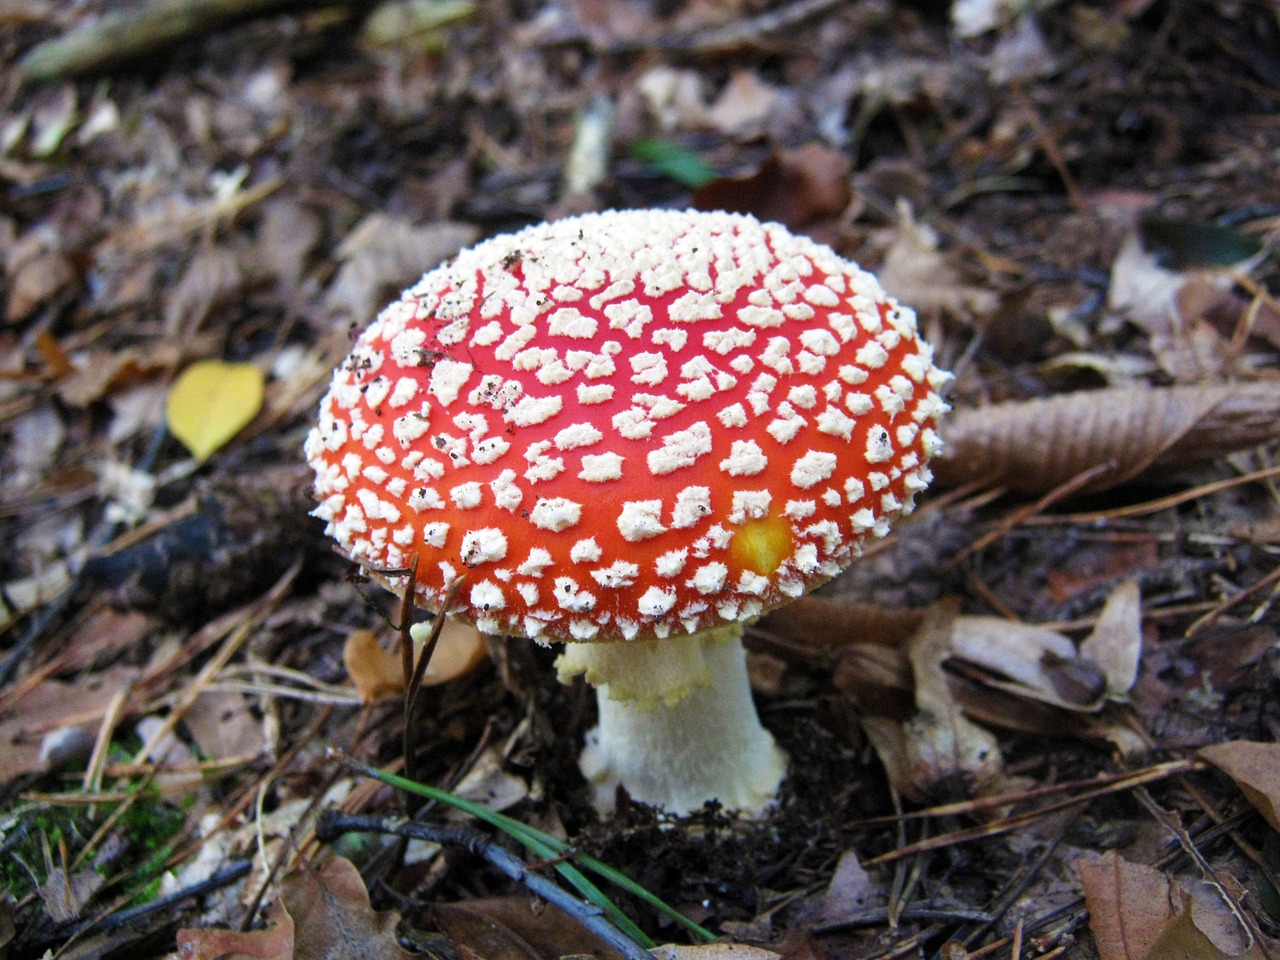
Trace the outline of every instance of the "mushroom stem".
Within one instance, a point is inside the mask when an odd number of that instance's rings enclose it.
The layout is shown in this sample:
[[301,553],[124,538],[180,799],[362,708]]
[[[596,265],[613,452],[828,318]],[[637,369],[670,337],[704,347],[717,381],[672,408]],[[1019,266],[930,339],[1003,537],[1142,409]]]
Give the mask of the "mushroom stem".
[[[786,756],[760,722],[751,697],[740,625],[733,625],[677,639],[596,644],[569,644],[558,665],[561,679],[581,673],[598,688],[599,726],[589,733],[579,764],[593,787],[595,804],[603,814],[612,811],[617,786],[621,784],[633,798],[676,814],[686,814],[714,798],[726,808],[758,815],[773,801],[786,768]],[[665,665],[661,672],[652,670],[659,656]],[[681,664],[673,673],[671,663]]]

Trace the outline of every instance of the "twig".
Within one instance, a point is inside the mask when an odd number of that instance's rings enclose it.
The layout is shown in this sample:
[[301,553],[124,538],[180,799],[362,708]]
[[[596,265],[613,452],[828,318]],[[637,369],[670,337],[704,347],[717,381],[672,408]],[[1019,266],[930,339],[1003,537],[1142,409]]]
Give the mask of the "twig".
[[1115,470],[1116,466],[1112,461],[1094,465],[1057,486],[1032,503],[1012,512],[992,530],[969,545],[950,559],[944,569],[953,568],[971,556],[981,552],[1020,525],[1026,524],[1033,518],[1042,514],[1052,505],[1071,496]]
[[[907,906],[896,912],[895,916],[900,920],[931,922],[964,922],[990,924],[996,920],[994,915],[980,910],[961,908],[934,908],[915,906]],[[883,925],[890,920],[890,913],[887,907],[863,911],[832,921],[813,926],[810,931],[817,936],[862,927]]]
[[[36,951],[67,937],[71,938],[59,948],[58,953],[65,951],[72,941],[88,931],[97,934],[110,933],[133,922],[164,910],[186,900],[201,896],[235,882],[248,874],[251,867],[251,861],[233,861],[206,879],[157,898],[148,903],[127,909],[111,912],[112,908],[108,907],[89,918],[53,928],[40,940],[32,945]],[[135,894],[130,893],[119,902],[125,902]]]
[[1045,526],[1061,524],[1087,525],[1147,515],[1178,506],[1185,502],[1203,498],[1232,488],[1280,476],[1280,466],[1273,466],[1224,480],[1213,482],[1153,500],[1113,509],[1081,513],[1031,516],[1020,522],[1025,526]]
[[523,885],[533,893],[562,910],[586,929],[602,939],[629,960],[653,960],[652,955],[621,933],[608,922],[598,908],[570,895],[545,877],[529,869],[523,861],[475,832],[465,828],[436,826],[431,824],[352,815],[329,811],[321,816],[316,835],[326,842],[348,832],[380,833],[458,847],[483,859],[509,878]]
[[866,867],[890,862],[925,851],[951,846],[963,842],[1000,835],[1036,821],[1051,813],[1069,809],[1106,795],[1129,789],[1143,789],[1143,784],[1187,771],[1179,764],[1170,764],[1138,772],[1133,778],[1117,782],[1098,789],[1087,790],[1074,796],[1046,804],[1033,810],[1011,815],[996,822],[957,830],[895,849],[865,862]]
[[26,82],[46,82],[97,70],[167,48],[184,40],[210,32],[225,24],[238,20],[263,16],[288,8],[300,6],[299,0],[152,0],[148,3],[111,12],[32,49],[19,61],[18,69]]

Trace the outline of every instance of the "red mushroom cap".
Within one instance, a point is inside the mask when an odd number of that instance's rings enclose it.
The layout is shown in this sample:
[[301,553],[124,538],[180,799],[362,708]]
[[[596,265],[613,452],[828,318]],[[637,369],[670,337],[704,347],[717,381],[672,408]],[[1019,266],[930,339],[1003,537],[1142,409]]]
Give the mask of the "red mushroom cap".
[[831,578],[855,556],[866,536],[882,536],[931,479],[925,461],[940,448],[934,422],[945,406],[936,391],[950,376],[934,367],[930,347],[918,338],[913,313],[888,297],[873,276],[820,245],[749,217],[722,213],[627,211],[584,215],[492,238],[427,274],[365,330],[332,382],[306,446],[320,504],[316,512],[348,555],[376,570],[406,569],[416,552],[418,602],[437,611],[458,579],[465,578],[449,611],[488,632],[577,641],[643,638],[697,631],[761,614]]

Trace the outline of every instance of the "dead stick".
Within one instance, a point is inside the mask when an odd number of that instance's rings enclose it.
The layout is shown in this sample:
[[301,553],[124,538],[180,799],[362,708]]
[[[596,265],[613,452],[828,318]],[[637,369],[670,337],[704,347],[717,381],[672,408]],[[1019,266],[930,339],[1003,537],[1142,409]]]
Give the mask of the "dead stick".
[[25,82],[48,82],[93,71],[166,48],[184,40],[207,33],[229,22],[267,15],[289,8],[303,5],[297,0],[151,0],[142,5],[111,12],[33,48],[19,62],[19,72]]

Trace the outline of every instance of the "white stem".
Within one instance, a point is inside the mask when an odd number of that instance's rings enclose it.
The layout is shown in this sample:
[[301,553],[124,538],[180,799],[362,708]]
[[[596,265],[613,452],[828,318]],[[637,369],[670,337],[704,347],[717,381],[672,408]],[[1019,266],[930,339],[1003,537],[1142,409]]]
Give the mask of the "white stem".
[[676,701],[617,699],[613,688],[637,684],[636,674],[619,673],[618,656],[633,648],[640,672],[653,660],[647,644],[627,642],[573,646],[607,648],[618,681],[598,685],[599,725],[589,736],[579,764],[594,787],[596,807],[605,813],[612,809],[617,785],[622,784],[634,799],[683,815],[715,798],[726,808],[756,815],[772,802],[786,768],[786,757],[760,722],[752,700],[740,628],[656,643],[693,645],[681,655],[697,661],[701,667],[685,686],[685,695]]

